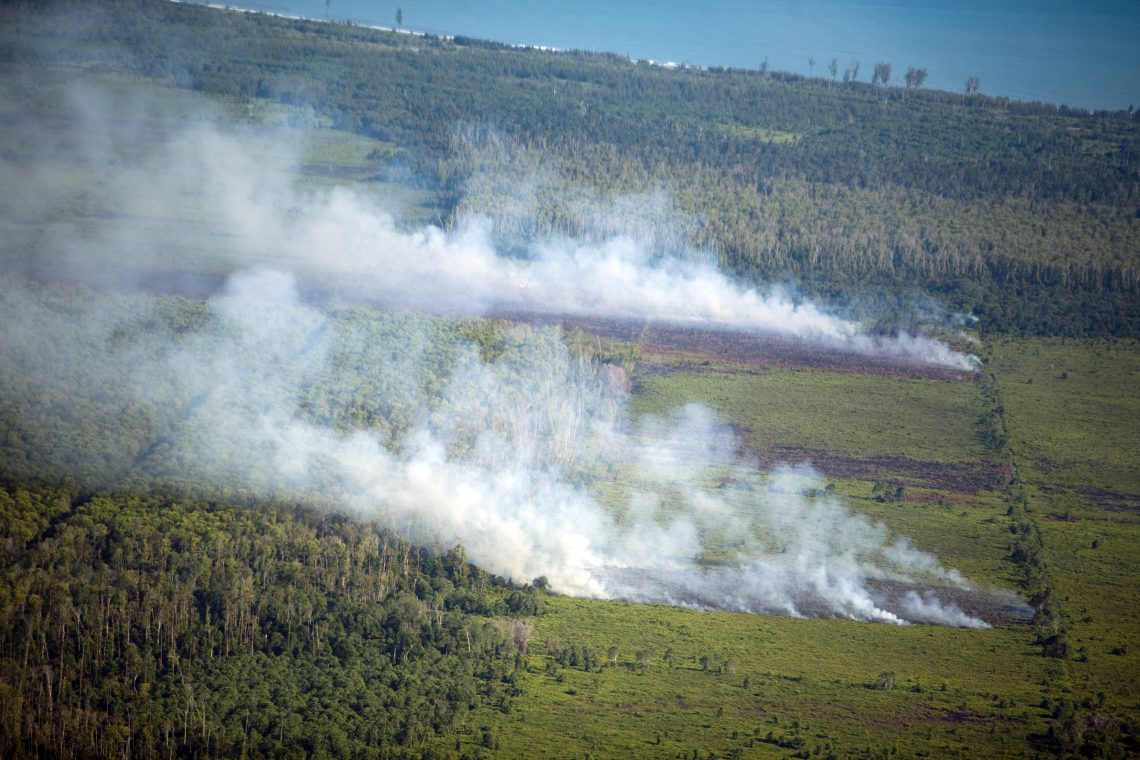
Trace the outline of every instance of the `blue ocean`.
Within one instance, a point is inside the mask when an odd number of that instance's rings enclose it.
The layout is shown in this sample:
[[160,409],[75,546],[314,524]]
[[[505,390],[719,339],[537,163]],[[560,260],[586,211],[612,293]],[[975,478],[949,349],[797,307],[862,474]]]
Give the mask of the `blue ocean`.
[[270,12],[394,27],[398,8],[405,29],[435,34],[464,35],[510,43],[612,52],[635,58],[700,66],[759,68],[766,59],[772,69],[828,77],[832,59],[836,60],[839,79],[855,60],[860,62],[859,80],[868,81],[876,62],[892,63],[892,83],[900,84],[908,65],[927,69],[926,87],[962,92],[968,77],[979,77],[981,93],[1094,109],[1121,109],[1140,104],[1140,0],[847,0],[624,0],[383,0],[236,0],[235,5]]

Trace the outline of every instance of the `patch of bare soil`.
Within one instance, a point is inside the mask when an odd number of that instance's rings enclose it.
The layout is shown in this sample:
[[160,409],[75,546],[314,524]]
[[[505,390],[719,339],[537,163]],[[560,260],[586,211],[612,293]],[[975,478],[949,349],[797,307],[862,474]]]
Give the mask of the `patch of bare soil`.
[[891,612],[902,613],[905,606],[904,601],[908,594],[913,593],[935,600],[943,607],[954,605],[967,614],[980,619],[991,625],[1002,625],[1032,620],[1033,609],[1011,592],[998,589],[958,588],[950,586],[941,586],[937,588],[923,588],[904,582],[877,579],[869,579],[866,584],[877,604]]
[[1081,492],[1099,507],[1105,510],[1131,512],[1140,511],[1140,495],[1126,493],[1106,488],[1088,488]]
[[[1140,494],[1124,492],[1102,487],[1074,487],[1054,482],[1052,483],[1041,483],[1037,485],[1042,493],[1052,496],[1064,496],[1077,495],[1087,501],[1088,505],[1104,512],[1117,513],[1132,518],[1140,513]],[[1081,519],[1096,519],[1089,515],[1085,514]]]
[[[502,311],[488,316],[516,322],[547,325],[557,324],[605,338],[640,342],[643,356],[681,362],[680,370],[687,364],[698,370],[704,361],[731,364],[746,368],[807,368],[854,373],[910,377],[951,381],[970,381],[975,373],[928,365],[898,356],[860,354],[799,339],[737,331],[682,326],[633,320]],[[62,266],[29,266],[13,275],[27,279],[64,285],[80,285],[110,290],[138,290],[153,295],[181,295],[197,298],[208,298],[224,288],[228,273],[121,267],[105,267],[98,273],[86,271],[81,274]],[[318,305],[346,297],[345,293],[334,293],[324,288],[304,285],[301,295],[306,302]],[[360,298],[381,307],[402,308],[398,300],[373,298]]]
[[1059,513],[1048,513],[1044,516],[1046,520],[1052,522],[1068,522],[1073,523],[1077,522],[1081,519],[1069,512],[1061,514]]
[[934,722],[952,725],[971,723],[1018,723],[1019,719],[1009,716],[991,713],[983,713],[967,708],[952,709],[948,708],[938,708],[926,705],[920,705],[914,709],[921,717],[921,721]]
[[914,503],[927,504],[937,504],[952,505],[966,508],[973,507],[983,507],[988,506],[985,502],[967,497],[961,494],[920,488],[911,488],[906,491],[906,501]]
[[999,487],[1008,481],[1011,474],[1009,463],[995,459],[978,459],[967,462],[936,462],[916,460],[899,455],[888,455],[857,457],[837,452],[789,446],[770,445],[762,448],[757,452],[761,468],[766,470],[778,464],[795,464],[810,462],[814,468],[826,477],[849,480],[892,481],[906,486],[965,494],[974,494]]

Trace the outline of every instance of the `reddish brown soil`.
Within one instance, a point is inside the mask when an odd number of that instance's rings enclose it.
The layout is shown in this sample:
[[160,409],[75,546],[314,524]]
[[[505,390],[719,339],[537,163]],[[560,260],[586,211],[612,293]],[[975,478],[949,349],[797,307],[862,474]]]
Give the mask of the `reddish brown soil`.
[[963,507],[986,506],[984,502],[969,498],[960,494],[933,490],[927,490],[915,488],[911,488],[906,491],[906,501],[923,504],[948,504]]
[[1140,510],[1140,495],[1122,492],[1105,488],[1092,488],[1081,491],[1088,497],[1100,508],[1110,511],[1121,511],[1132,512]]
[[913,591],[931,595],[943,605],[954,604],[965,613],[983,620],[992,625],[1002,625],[1030,620],[1034,611],[1012,592],[996,589],[940,587],[923,589],[901,582],[877,579],[869,579],[865,584],[875,597],[878,604],[886,609],[896,610],[899,601],[909,592]]
[[1045,520],[1052,522],[1077,522],[1081,519],[1070,513],[1061,514],[1055,513],[1049,513],[1045,515]]
[[1039,488],[1044,494],[1055,495],[1076,494],[1088,500],[1089,505],[1105,512],[1126,513],[1134,514],[1140,512],[1140,494],[1134,493],[1128,493],[1106,488],[1074,488],[1053,484],[1039,484]]
[[[700,609],[718,609],[766,614],[787,614],[789,601],[800,616],[825,618],[839,615],[834,599],[821,594],[809,584],[794,581],[786,590],[791,598],[774,600],[748,582],[749,574],[756,571],[755,566],[726,564],[673,568],[652,568],[614,567],[596,568],[596,575],[614,597],[640,603],[677,605]],[[898,580],[865,578],[859,580],[877,607],[906,619],[923,619],[923,615],[914,611],[911,595],[916,594],[928,604],[936,603],[947,612],[952,604],[966,614],[995,626],[1031,620],[1034,610],[1011,592],[996,589],[964,588]]]

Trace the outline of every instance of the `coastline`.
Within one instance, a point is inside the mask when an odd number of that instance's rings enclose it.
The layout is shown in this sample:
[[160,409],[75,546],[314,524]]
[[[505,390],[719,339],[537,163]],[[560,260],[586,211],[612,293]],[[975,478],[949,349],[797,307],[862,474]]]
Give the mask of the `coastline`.
[[[167,0],[177,4],[196,5],[216,10],[269,16],[277,18],[315,23],[346,24],[359,28],[389,33],[400,34],[452,42],[458,37],[462,38],[467,35],[457,35],[437,32],[421,31],[400,27],[393,27],[349,19],[339,19],[321,18],[283,13],[269,10],[236,6],[211,2],[200,3],[189,0]],[[569,49],[539,44],[515,43],[479,38],[472,38],[489,43],[519,50],[529,50],[559,54],[574,52]],[[649,59],[626,58],[632,64],[645,64],[670,69],[688,69],[703,70],[709,67]]]
[[[1072,38],[1056,39],[1055,25],[1072,20],[1066,17],[1047,17],[1027,20],[1024,34],[1001,37],[1001,45],[994,46],[994,35],[1008,33],[1009,19],[1005,17],[1006,31],[991,30],[968,42],[958,37],[960,23],[947,29],[927,29],[938,44],[925,50],[914,51],[916,42],[895,36],[889,44],[882,42],[887,31],[871,27],[865,19],[839,41],[808,38],[802,27],[779,33],[775,49],[758,40],[755,57],[740,63],[740,47],[731,30],[735,23],[720,17],[725,39],[710,30],[711,22],[686,28],[681,37],[659,21],[649,18],[634,31],[604,34],[607,24],[589,23],[600,32],[590,44],[555,45],[501,41],[509,34],[483,18],[454,22],[453,26],[484,31],[453,33],[431,29],[419,30],[351,18],[352,10],[368,12],[349,1],[344,18],[325,18],[280,10],[189,0],[170,1],[315,23],[347,24],[364,29],[450,41],[468,39],[513,49],[565,54],[593,50],[628,60],[632,64],[645,64],[674,69],[759,71],[769,58],[771,71],[785,77],[833,83],[841,81],[836,75],[827,76],[828,62],[835,58],[841,71],[861,60],[864,78],[857,83],[866,85],[875,61],[895,61],[895,76],[890,86],[902,89],[903,72],[912,61],[931,71],[925,91],[962,95],[967,76],[981,78],[980,96],[1088,113],[1122,113],[1140,94],[1140,68],[1133,74],[1112,57],[1116,38],[1105,41],[1104,49],[1095,46],[1101,41],[1089,35],[1103,28],[1103,14],[1092,8],[1088,28],[1074,28]],[[1043,63],[1042,42],[1084,45],[1084,55],[1077,49],[1062,68],[1050,57]],[[527,22],[516,24],[514,37],[527,39],[536,28],[533,8]],[[809,68],[806,52],[800,61],[798,50],[809,50],[813,45],[838,52],[813,58]],[[559,28],[559,19],[565,20],[565,10],[556,3],[550,12],[551,29]],[[711,32],[732,53],[720,56],[709,41]],[[646,55],[647,47],[673,50],[669,57]],[[650,45],[646,44],[647,29],[667,30]],[[483,15],[492,20],[500,9],[492,4]],[[583,30],[578,24],[569,39],[581,38]],[[794,38],[797,52],[789,54],[789,34]],[[741,27],[748,25],[754,12],[738,20]],[[910,21],[895,18],[895,32]],[[299,5],[294,0],[284,0],[278,5],[288,7]],[[1106,65],[1117,75],[1105,75]],[[641,50],[618,52],[639,45]],[[1121,18],[1118,23],[1126,25],[1130,18]],[[827,0],[811,0],[816,5]]]

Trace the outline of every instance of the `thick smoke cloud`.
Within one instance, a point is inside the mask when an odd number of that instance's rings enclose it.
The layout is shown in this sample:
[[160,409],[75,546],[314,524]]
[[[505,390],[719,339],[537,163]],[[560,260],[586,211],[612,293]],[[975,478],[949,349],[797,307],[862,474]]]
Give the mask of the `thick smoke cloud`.
[[[301,262],[311,276],[331,279],[340,294],[468,315],[507,311],[613,318],[675,324],[715,330],[735,330],[783,336],[854,353],[892,357],[904,361],[970,371],[977,361],[930,337],[910,335],[874,336],[864,333],[858,324],[827,312],[811,302],[798,300],[778,286],[764,292],[735,282],[703,256],[657,255],[646,242],[625,235],[588,243],[562,239],[533,241],[520,258],[497,250],[491,225],[474,218],[449,234],[433,228],[406,234],[356,195],[341,191],[320,199],[304,219],[287,224],[290,256]],[[326,251],[316,269],[309,252]]]
[[[240,137],[194,128],[165,141],[162,152],[133,160],[130,177],[154,177],[151,186],[124,185],[109,205],[177,218],[180,200],[200,198],[230,275],[191,328],[172,334],[151,328],[146,302],[122,296],[60,305],[56,294],[9,279],[0,302],[0,359],[12,388],[48,387],[72,400],[68,418],[112,400],[126,410],[149,409],[154,441],[133,455],[133,463],[153,476],[190,479],[338,505],[368,519],[382,520],[426,543],[462,542],[470,558],[485,569],[521,581],[545,575],[555,589],[568,593],[753,611],[978,626],[986,624],[920,587],[966,588],[966,580],[825,493],[809,468],[759,473],[742,455],[732,431],[705,408],[689,405],[661,419],[631,419],[606,370],[568,350],[558,328],[500,327],[495,357],[423,317],[404,316],[398,329],[386,333],[314,304],[346,297],[454,315],[509,309],[663,321],[791,335],[841,348],[966,368],[972,360],[926,337],[877,338],[809,303],[737,285],[700,257],[659,257],[628,236],[592,243],[542,240],[520,257],[497,251],[491,231],[475,222],[453,232],[403,229],[358,195],[342,190],[305,196],[248,159]],[[113,216],[81,233],[55,226],[45,246],[65,246],[76,271],[105,252],[119,250],[136,271],[188,267],[148,251],[145,225]],[[348,424],[319,409],[322,394],[372,408],[399,410],[400,423]],[[9,214],[5,226],[27,225],[38,204],[25,196],[18,221]],[[885,583],[910,593],[887,595]]]
[[[1,347],[6,364],[24,373],[56,373],[69,355],[88,356],[91,366],[76,369],[76,386],[63,385],[78,410],[108,392],[103,382],[127,387],[131,403],[176,410],[158,434],[167,449],[154,473],[224,484],[243,490],[330,501],[364,518],[381,520],[427,544],[461,542],[472,560],[492,572],[523,581],[545,574],[554,588],[567,593],[749,611],[980,626],[985,624],[918,587],[967,588],[963,578],[828,495],[812,471],[802,466],[762,474],[742,456],[732,430],[705,407],[689,405],[661,418],[631,420],[600,368],[568,351],[558,328],[506,327],[500,338],[506,347],[500,360],[483,361],[473,347],[458,343],[438,397],[410,400],[411,427],[395,438],[370,429],[339,429],[299,413],[299,402],[313,385],[325,383],[338,352],[363,340],[353,321],[337,320],[301,299],[293,276],[270,269],[238,272],[210,302],[201,328],[174,341],[137,330],[146,306],[53,306],[43,291],[10,287],[2,302],[6,323],[15,327]],[[398,356],[431,335],[425,326],[411,318],[410,326],[373,341],[370,354]],[[363,373],[370,381],[387,374],[387,388],[419,387],[427,364],[413,361]],[[873,586],[879,580],[912,589],[902,601],[882,599]]]

